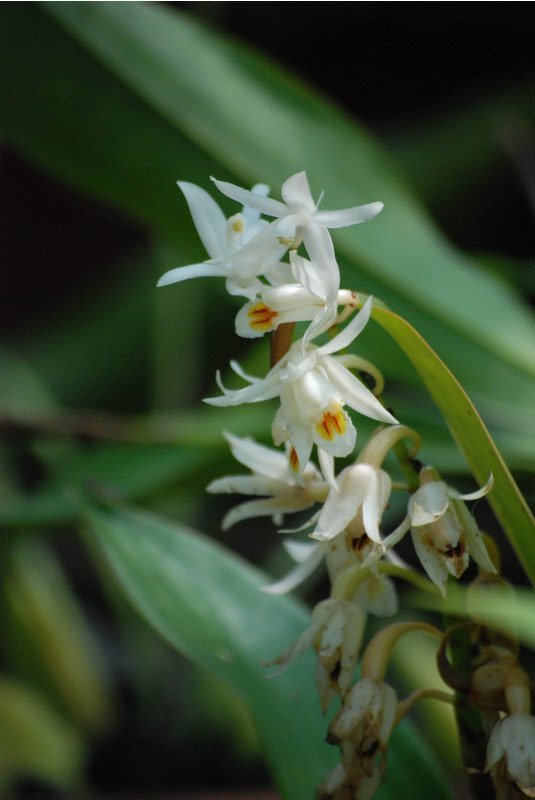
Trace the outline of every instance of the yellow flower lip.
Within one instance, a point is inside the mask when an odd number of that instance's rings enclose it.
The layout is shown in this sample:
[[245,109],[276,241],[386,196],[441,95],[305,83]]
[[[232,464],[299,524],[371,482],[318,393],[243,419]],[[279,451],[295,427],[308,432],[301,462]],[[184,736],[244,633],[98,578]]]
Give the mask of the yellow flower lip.
[[273,326],[273,320],[279,316],[278,312],[271,308],[261,301],[259,301],[251,306],[247,313],[250,327],[254,330],[263,332],[272,330]]
[[289,461],[291,468],[293,472],[299,472],[299,461],[297,453],[294,447],[291,447],[289,455]]
[[328,441],[333,441],[336,436],[342,436],[346,432],[347,426],[346,418],[341,407],[339,407],[332,411],[332,409],[325,411],[320,422],[316,424],[316,429],[320,437]]

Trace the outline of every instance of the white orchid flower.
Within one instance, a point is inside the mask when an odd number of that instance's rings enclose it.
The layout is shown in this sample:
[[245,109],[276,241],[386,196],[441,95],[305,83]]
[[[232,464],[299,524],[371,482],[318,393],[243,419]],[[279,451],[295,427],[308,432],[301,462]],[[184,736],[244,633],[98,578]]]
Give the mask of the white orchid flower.
[[[217,276],[226,278],[226,289],[230,294],[244,296],[253,300],[264,285],[258,278],[262,274],[269,280],[270,274],[275,282],[291,280],[289,267],[278,264],[287,248],[281,245],[268,222],[260,219],[260,213],[247,207],[227,220],[221,209],[209,194],[200,187],[182,180],[179,185],[187,201],[197,231],[210,258],[204,262],[176,268],[165,273],[157,282],[159,287],[198,277]],[[252,189],[259,196],[267,195],[268,187],[260,184]]]
[[274,331],[279,325],[285,323],[312,320],[316,321],[321,315],[322,319],[319,324],[323,328],[328,328],[335,322],[337,305],[356,307],[356,293],[346,290],[338,292],[334,304],[327,315],[321,313],[326,309],[325,300],[310,292],[298,284],[287,284],[279,287],[265,287],[259,293],[259,297],[253,302],[247,302],[238,313],[235,322],[236,333],[240,336],[247,338],[262,337],[265,333]]
[[468,567],[470,554],[483,570],[492,573],[497,572],[487,552],[481,534],[473,517],[465,506],[464,501],[480,499],[491,490],[493,483],[492,474],[484,487],[474,492],[462,495],[439,479],[436,471],[431,468],[424,468],[420,473],[420,486],[409,500],[408,515],[414,547],[421,563],[430,578],[444,594],[448,575],[459,578]]
[[[237,314],[235,327],[238,335],[249,338],[258,337],[274,330],[282,323],[312,321],[302,340],[303,351],[310,340],[340,321],[357,307],[358,298],[356,293],[348,290],[339,291],[339,271],[333,252],[332,257],[321,264],[316,264],[298,255],[295,250],[290,252],[291,273],[296,282],[277,286],[265,287],[259,292],[259,297],[245,305]],[[337,319],[337,306],[345,306],[347,310]]]
[[333,339],[320,347],[307,346],[303,355],[302,341],[295,342],[287,353],[272,369],[264,379],[249,378],[251,385],[241,390],[227,390],[222,386],[223,396],[205,400],[209,405],[230,406],[280,397],[281,405],[275,426],[281,442],[288,437],[301,465],[308,463],[314,443],[332,456],[347,456],[353,449],[356,438],[355,427],[344,409],[345,405],[362,414],[385,423],[394,424],[396,420],[352,373],[332,354],[348,346],[364,328],[371,314],[372,302],[371,296],[357,316]]
[[279,519],[283,514],[298,512],[309,508],[326,495],[326,485],[316,467],[311,463],[306,465],[300,476],[293,471],[291,464],[291,456],[280,451],[259,444],[248,438],[244,438],[225,433],[226,438],[236,459],[251,470],[252,475],[233,475],[214,480],[206,487],[209,493],[236,493],[256,496],[262,499],[244,502],[229,511],[222,520],[222,529],[226,530],[240,521],[259,516],[269,516]]
[[[331,584],[346,570],[363,565],[367,558],[374,549],[372,541],[364,534],[354,538],[349,532],[345,531],[329,541],[313,542],[305,542],[288,539],[283,542],[284,547],[296,565],[280,579],[263,587],[263,591],[272,594],[285,594],[295,589],[311,576],[324,560]],[[357,590],[349,599],[367,613],[380,617],[392,616],[398,609],[398,596],[393,582],[384,574],[371,575],[359,583]],[[320,493],[326,491],[326,484],[316,484],[314,494],[320,501]],[[320,515],[319,511],[306,523],[297,530],[303,530],[310,527]]]
[[361,513],[361,524],[368,537],[374,542],[381,544],[379,525],[391,492],[392,484],[390,477],[384,470],[368,464],[358,463],[343,469],[336,481],[336,489],[330,491],[322,510],[315,530],[310,536],[320,541],[329,541],[345,530],[354,522],[358,514]]
[[336,211],[319,211],[317,203],[313,200],[306,173],[302,171],[293,175],[284,182],[281,188],[281,194],[284,202],[275,200],[255,191],[248,191],[233,184],[212,179],[218,189],[225,195],[238,202],[267,216],[276,218],[280,221],[277,228],[279,235],[286,238],[302,237],[308,252],[313,260],[322,260],[325,250],[332,248],[327,228],[339,228],[361,223],[374,218],[382,209],[384,204],[377,202]]
[[528,713],[516,712],[498,721],[492,731],[488,744],[487,751],[486,770],[499,763],[499,771],[504,773],[507,778],[515,783],[524,794],[529,797],[535,797],[535,718]]

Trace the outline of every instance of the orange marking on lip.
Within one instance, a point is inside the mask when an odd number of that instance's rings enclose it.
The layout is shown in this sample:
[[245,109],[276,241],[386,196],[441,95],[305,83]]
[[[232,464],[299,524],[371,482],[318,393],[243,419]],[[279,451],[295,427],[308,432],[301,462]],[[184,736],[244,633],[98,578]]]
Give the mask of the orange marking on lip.
[[249,320],[249,324],[252,329],[264,332],[273,329],[273,320],[278,317],[278,312],[268,306],[262,302],[258,302],[251,307],[247,313]]
[[321,437],[326,440],[331,441],[338,435],[343,435],[347,428],[347,422],[341,407],[334,412],[330,411],[326,411],[323,416],[320,422],[316,425],[316,429]]
[[291,468],[294,472],[298,472],[299,470],[299,460],[295,449],[292,447],[289,454],[289,460]]

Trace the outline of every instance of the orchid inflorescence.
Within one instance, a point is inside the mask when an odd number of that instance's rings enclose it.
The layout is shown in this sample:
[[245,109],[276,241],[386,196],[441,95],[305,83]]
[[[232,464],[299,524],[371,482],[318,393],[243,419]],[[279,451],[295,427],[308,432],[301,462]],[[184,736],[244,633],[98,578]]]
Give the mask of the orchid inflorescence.
[[[492,489],[492,474],[484,487],[464,496],[445,483],[433,467],[422,467],[415,457],[422,442],[417,432],[400,423],[380,400],[385,383],[379,370],[362,357],[346,351],[366,326],[374,309],[371,295],[363,303],[354,291],[340,288],[340,273],[329,229],[356,225],[372,219],[384,208],[380,202],[334,211],[322,211],[313,199],[305,171],[289,177],[281,186],[282,202],[271,198],[268,187],[259,183],[250,191],[212,178],[217,190],[243,207],[228,219],[209,193],[191,183],[179,182],[208,257],[204,262],[171,269],[160,278],[159,287],[204,275],[224,277],[229,294],[246,299],[235,319],[236,334],[250,339],[271,333],[272,364],[265,377],[249,376],[235,360],[230,367],[246,384],[240,389],[227,389],[218,373],[217,382],[222,394],[204,401],[215,406],[231,406],[277,399],[279,404],[272,422],[273,448],[226,432],[225,436],[236,460],[251,472],[215,479],[207,488],[210,493],[234,493],[253,497],[235,506],[223,519],[224,529],[244,520],[267,515],[280,528],[285,515],[313,511],[307,522],[293,532],[308,530],[310,543],[289,536],[284,545],[295,566],[285,577],[265,587],[266,592],[283,593],[293,590],[324,562],[331,585],[331,595],[314,607],[309,628],[277,662],[283,670],[303,651],[313,647],[317,656],[316,684],[324,714],[337,696],[341,704],[329,726],[327,741],[340,747],[341,760],[317,792],[321,800],[366,800],[374,795],[385,769],[388,740],[394,727],[418,698],[431,696],[451,703],[453,695],[422,688],[401,702],[385,677],[392,648],[400,636],[419,629],[441,640],[443,632],[423,622],[389,624],[372,638],[361,656],[367,616],[390,617],[399,609],[393,576],[445,595],[449,578],[463,575],[472,556],[484,576],[497,573],[481,533],[464,501],[479,499]],[[514,654],[503,671],[502,699],[490,732],[486,769],[498,770],[528,795],[535,783],[534,722],[525,691],[518,701],[510,682],[525,684]],[[358,434],[348,409],[380,423],[354,461],[337,472],[335,459],[352,456]],[[384,533],[383,517],[393,491],[407,494],[406,516],[394,529]],[[393,548],[409,533],[427,579],[403,561]],[[394,480],[384,462],[392,451],[399,457],[400,447],[410,477],[404,481]],[[296,323],[306,323],[299,338],[291,341]],[[360,679],[354,683],[357,662],[360,666]],[[472,702],[483,693],[471,691]],[[487,660],[499,658],[493,651]]]

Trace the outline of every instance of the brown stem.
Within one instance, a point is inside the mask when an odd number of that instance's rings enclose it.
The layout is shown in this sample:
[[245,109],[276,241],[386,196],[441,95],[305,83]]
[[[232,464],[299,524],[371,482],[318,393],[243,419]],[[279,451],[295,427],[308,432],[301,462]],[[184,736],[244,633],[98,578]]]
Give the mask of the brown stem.
[[153,443],[166,443],[173,444],[177,442],[177,422],[175,417],[162,415],[150,418],[131,416],[123,416],[95,410],[78,410],[76,411],[62,411],[56,414],[30,415],[17,416],[6,412],[0,412],[0,434],[15,439],[24,438],[30,435],[38,435],[95,439],[136,444]]
[[291,322],[292,323],[281,323],[271,335],[271,352],[270,365],[271,367],[275,366],[288,351],[290,347],[295,327],[295,323]]

